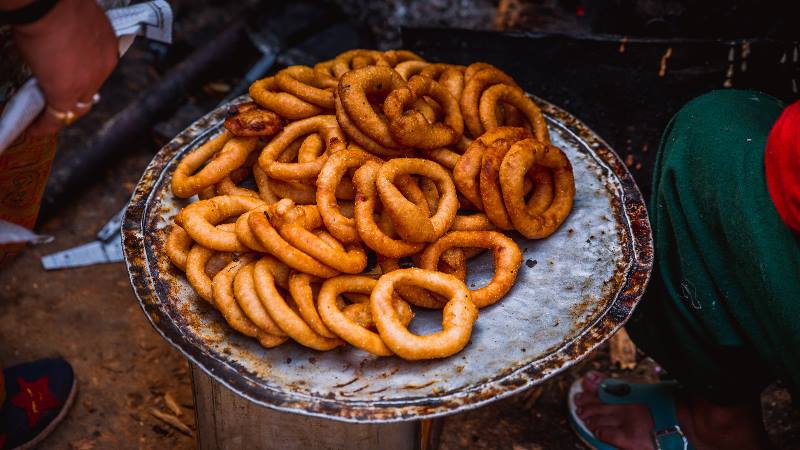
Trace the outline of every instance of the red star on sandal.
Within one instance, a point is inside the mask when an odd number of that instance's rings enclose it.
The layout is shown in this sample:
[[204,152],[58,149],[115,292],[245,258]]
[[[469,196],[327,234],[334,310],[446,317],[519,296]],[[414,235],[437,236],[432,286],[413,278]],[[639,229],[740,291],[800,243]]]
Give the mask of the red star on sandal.
[[17,380],[20,390],[11,400],[12,404],[24,410],[27,416],[29,428],[34,428],[38,423],[41,418],[44,411],[51,409],[59,408],[62,404],[56,398],[50,390],[47,376],[43,376],[32,382],[27,382],[23,377],[18,377]]
[[6,400],[0,409],[0,449],[29,449],[41,442],[64,418],[76,395],[77,386],[72,368],[64,359],[45,359],[4,369],[3,373],[5,380]]

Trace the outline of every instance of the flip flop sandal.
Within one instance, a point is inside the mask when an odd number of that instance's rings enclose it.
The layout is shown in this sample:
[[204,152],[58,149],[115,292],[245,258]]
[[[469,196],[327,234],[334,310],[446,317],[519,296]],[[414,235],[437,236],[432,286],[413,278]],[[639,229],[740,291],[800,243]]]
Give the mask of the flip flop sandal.
[[[653,439],[656,450],[694,450],[693,446],[689,443],[678,423],[674,400],[674,393],[679,384],[670,381],[653,384],[636,384],[614,379],[605,379],[598,388],[598,396],[601,402],[608,404],[642,404],[648,407],[654,422]],[[591,450],[616,450],[616,448],[597,439],[577,414],[574,399],[575,395],[583,391],[580,378],[572,384],[568,394],[568,413],[570,424],[577,435]]]

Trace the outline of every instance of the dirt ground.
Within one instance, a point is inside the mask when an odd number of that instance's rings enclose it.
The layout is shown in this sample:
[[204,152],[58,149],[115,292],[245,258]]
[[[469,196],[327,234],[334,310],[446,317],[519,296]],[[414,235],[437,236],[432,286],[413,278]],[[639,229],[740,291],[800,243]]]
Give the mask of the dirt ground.
[[[139,175],[151,157],[146,150],[128,156],[112,169],[98,175],[98,183],[56,219],[45,222],[39,231],[56,236],[54,243],[32,248],[0,271],[0,362],[9,365],[47,356],[62,355],[74,365],[79,381],[79,396],[71,413],[42,447],[46,449],[157,448],[186,449],[196,447],[193,439],[154,417],[152,410],[169,411],[163,402],[167,392],[179,403],[184,412],[181,418],[190,428],[194,425],[191,388],[187,361],[161,339],[146,321],[131,290],[123,263],[67,270],[44,272],[38,259],[43,255],[91,240],[99,227],[126,201]],[[501,401],[480,409],[445,419],[440,449],[568,449],[583,448],[568,428],[564,408],[565,392],[571,381],[590,368],[609,370],[607,348],[601,348],[585,362],[543,385],[516,397]],[[800,413],[791,409],[791,401],[785,389],[773,387],[764,395],[767,428],[778,449],[796,448],[800,438]],[[633,373],[639,376],[653,378],[658,368],[646,358]],[[615,377],[632,373],[613,369]]]

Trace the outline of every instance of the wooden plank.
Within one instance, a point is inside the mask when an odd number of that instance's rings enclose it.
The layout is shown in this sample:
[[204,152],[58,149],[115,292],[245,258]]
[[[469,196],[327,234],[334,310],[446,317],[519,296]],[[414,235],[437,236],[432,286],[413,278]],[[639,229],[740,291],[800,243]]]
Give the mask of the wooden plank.
[[222,449],[289,450],[313,449],[328,450],[413,450],[417,448],[418,424],[414,422],[404,422],[392,424],[352,424],[282,412],[258,406],[240,397],[212,379],[197,367],[192,366],[192,373],[198,444],[200,450]]

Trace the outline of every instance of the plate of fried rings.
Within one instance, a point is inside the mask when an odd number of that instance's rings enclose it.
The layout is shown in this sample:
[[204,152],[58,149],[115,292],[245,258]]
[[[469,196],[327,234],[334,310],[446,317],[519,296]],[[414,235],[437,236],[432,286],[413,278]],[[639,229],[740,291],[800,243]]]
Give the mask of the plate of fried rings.
[[149,164],[130,201],[123,222],[123,247],[131,280],[144,312],[160,334],[206,373],[247,399],[278,410],[353,422],[387,422],[428,418],[473,408],[536,385],[580,360],[623,325],[644,291],[652,265],[651,231],[641,195],[625,165],[601,138],[564,110],[527,93],[502,69],[480,61],[466,66],[427,61],[410,51],[351,50],[314,66],[291,66],[252,84],[248,94],[207,114],[168,143]]

